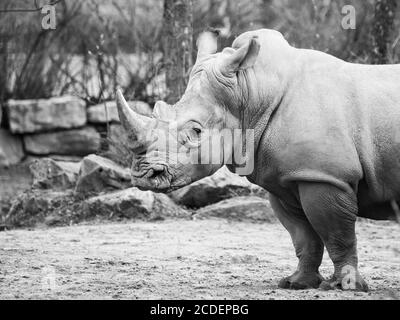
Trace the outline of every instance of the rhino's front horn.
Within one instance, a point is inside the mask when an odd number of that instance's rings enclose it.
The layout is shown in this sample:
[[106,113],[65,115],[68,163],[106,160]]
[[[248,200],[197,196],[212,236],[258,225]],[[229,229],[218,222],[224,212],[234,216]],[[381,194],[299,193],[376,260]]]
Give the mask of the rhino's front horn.
[[122,93],[119,88],[116,93],[117,108],[119,116],[122,126],[126,131],[131,142],[139,147],[143,147],[147,146],[150,141],[149,137],[150,129],[152,128],[155,121],[154,119],[141,115],[134,111],[130,108]]

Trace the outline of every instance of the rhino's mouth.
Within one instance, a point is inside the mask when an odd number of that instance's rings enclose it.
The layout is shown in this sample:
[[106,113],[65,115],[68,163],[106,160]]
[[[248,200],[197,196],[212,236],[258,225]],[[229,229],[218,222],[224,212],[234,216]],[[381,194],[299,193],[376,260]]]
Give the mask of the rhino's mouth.
[[173,188],[171,184],[173,176],[169,170],[169,166],[164,163],[151,164],[147,163],[148,164],[142,164],[139,171],[131,171],[132,179],[132,184],[142,190],[148,190],[164,192],[170,191]]

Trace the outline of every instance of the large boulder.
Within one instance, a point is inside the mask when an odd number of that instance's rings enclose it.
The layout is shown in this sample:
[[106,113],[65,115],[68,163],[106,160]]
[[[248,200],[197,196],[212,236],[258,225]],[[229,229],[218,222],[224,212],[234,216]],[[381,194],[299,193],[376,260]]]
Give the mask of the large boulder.
[[76,162],[59,161],[55,161],[49,158],[45,158],[31,162],[29,167],[33,178],[33,188],[45,189],[62,190],[74,188],[77,180],[80,166],[80,164]]
[[[92,106],[88,108],[88,121],[92,123],[99,124],[103,124],[109,122],[120,122],[117,108],[116,101],[109,101],[104,103]],[[141,101],[128,101],[129,106],[138,113],[149,116],[152,114],[152,110],[150,106],[146,103]]]
[[125,189],[131,187],[131,183],[130,170],[121,166],[106,158],[92,154],[84,158],[81,163],[78,181],[76,185],[75,192],[78,195],[86,196],[92,194],[96,194],[105,191],[120,189]]
[[74,155],[81,156],[96,152],[100,147],[101,138],[99,133],[92,127],[87,127],[80,129],[72,129],[72,130],[26,135],[24,137],[25,148],[27,152],[36,155],[47,155],[51,154],[68,155]]
[[41,131],[45,131],[53,129],[67,129],[79,127],[85,125],[87,121],[86,110],[86,105],[83,100],[72,96],[65,96],[48,99],[30,100],[9,100],[6,106],[10,130],[14,133],[32,133]]
[[54,190],[41,190],[33,189],[20,194],[15,198],[3,220],[6,227],[25,227],[67,225],[91,220],[102,221],[126,219],[157,220],[162,220],[167,217],[186,218],[190,218],[190,213],[184,210],[178,206],[164,194],[156,194],[149,191],[141,191],[136,188],[131,188],[106,194],[83,200],[76,197],[71,190],[56,191]]
[[4,221],[7,226],[14,227],[31,227],[43,224],[47,225],[68,224],[73,221],[76,222],[73,218],[79,215],[78,206],[74,206],[76,203],[72,191],[36,190],[30,190],[22,193],[15,197],[7,214],[4,218]]
[[230,172],[228,168],[224,166],[213,175],[200,180],[178,190],[174,191],[169,194],[172,199],[177,203],[192,208],[198,208],[221,201],[228,198],[240,195],[258,195],[262,197],[267,197],[267,192],[262,188],[249,182],[246,178]]
[[17,164],[5,167],[0,166],[0,218],[5,215],[8,211],[15,196],[20,193],[30,189],[32,184],[32,177],[28,166],[23,162]]
[[[48,154],[50,155],[46,155],[46,157],[58,162],[73,162],[78,163],[84,158],[81,156],[66,155]],[[29,165],[34,161],[43,159],[43,156],[40,156],[28,155],[24,160],[23,162],[28,164]]]
[[10,134],[6,129],[0,129],[0,167],[4,166],[8,166],[19,163],[24,157],[24,152],[21,138],[18,136]]
[[189,217],[189,213],[178,206],[170,199],[166,195],[154,193],[150,191],[141,191],[136,188],[131,188],[124,190],[116,191],[88,199],[81,205],[84,211],[86,216],[102,216],[111,218],[117,216],[119,217],[152,220],[162,219],[166,217]]
[[268,200],[254,196],[244,196],[225,200],[199,209],[194,214],[194,219],[199,219],[218,218],[239,221],[264,222],[269,222],[269,223],[277,221]]

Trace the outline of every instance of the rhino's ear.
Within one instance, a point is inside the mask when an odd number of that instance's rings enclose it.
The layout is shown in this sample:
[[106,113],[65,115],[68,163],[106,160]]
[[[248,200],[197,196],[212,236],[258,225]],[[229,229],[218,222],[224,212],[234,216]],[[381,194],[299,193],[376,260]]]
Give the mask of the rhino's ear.
[[256,36],[255,36],[246,44],[240,47],[236,50],[230,50],[228,55],[225,56],[222,65],[223,71],[229,74],[235,73],[240,70],[244,70],[253,67],[255,63],[259,53],[260,49],[260,44]]
[[200,59],[205,56],[216,53],[218,45],[218,41],[219,31],[215,29],[210,29],[210,30],[202,32],[199,36],[197,40],[197,47],[198,51],[197,55],[197,59]]

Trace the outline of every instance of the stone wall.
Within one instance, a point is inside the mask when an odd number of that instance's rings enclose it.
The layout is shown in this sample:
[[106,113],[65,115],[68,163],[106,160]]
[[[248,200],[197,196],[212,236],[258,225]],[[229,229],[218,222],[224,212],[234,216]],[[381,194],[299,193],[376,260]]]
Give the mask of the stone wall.
[[[116,103],[112,101],[96,105],[88,106],[83,99],[72,96],[63,96],[49,99],[27,100],[10,100],[0,107],[0,167],[10,166],[21,162],[28,158],[46,157],[79,161],[84,156],[98,151],[101,144],[101,138],[106,136],[106,123],[111,123],[112,132],[117,132],[120,128]],[[130,107],[143,114],[151,114],[151,107],[146,103],[139,101],[129,101]]]

